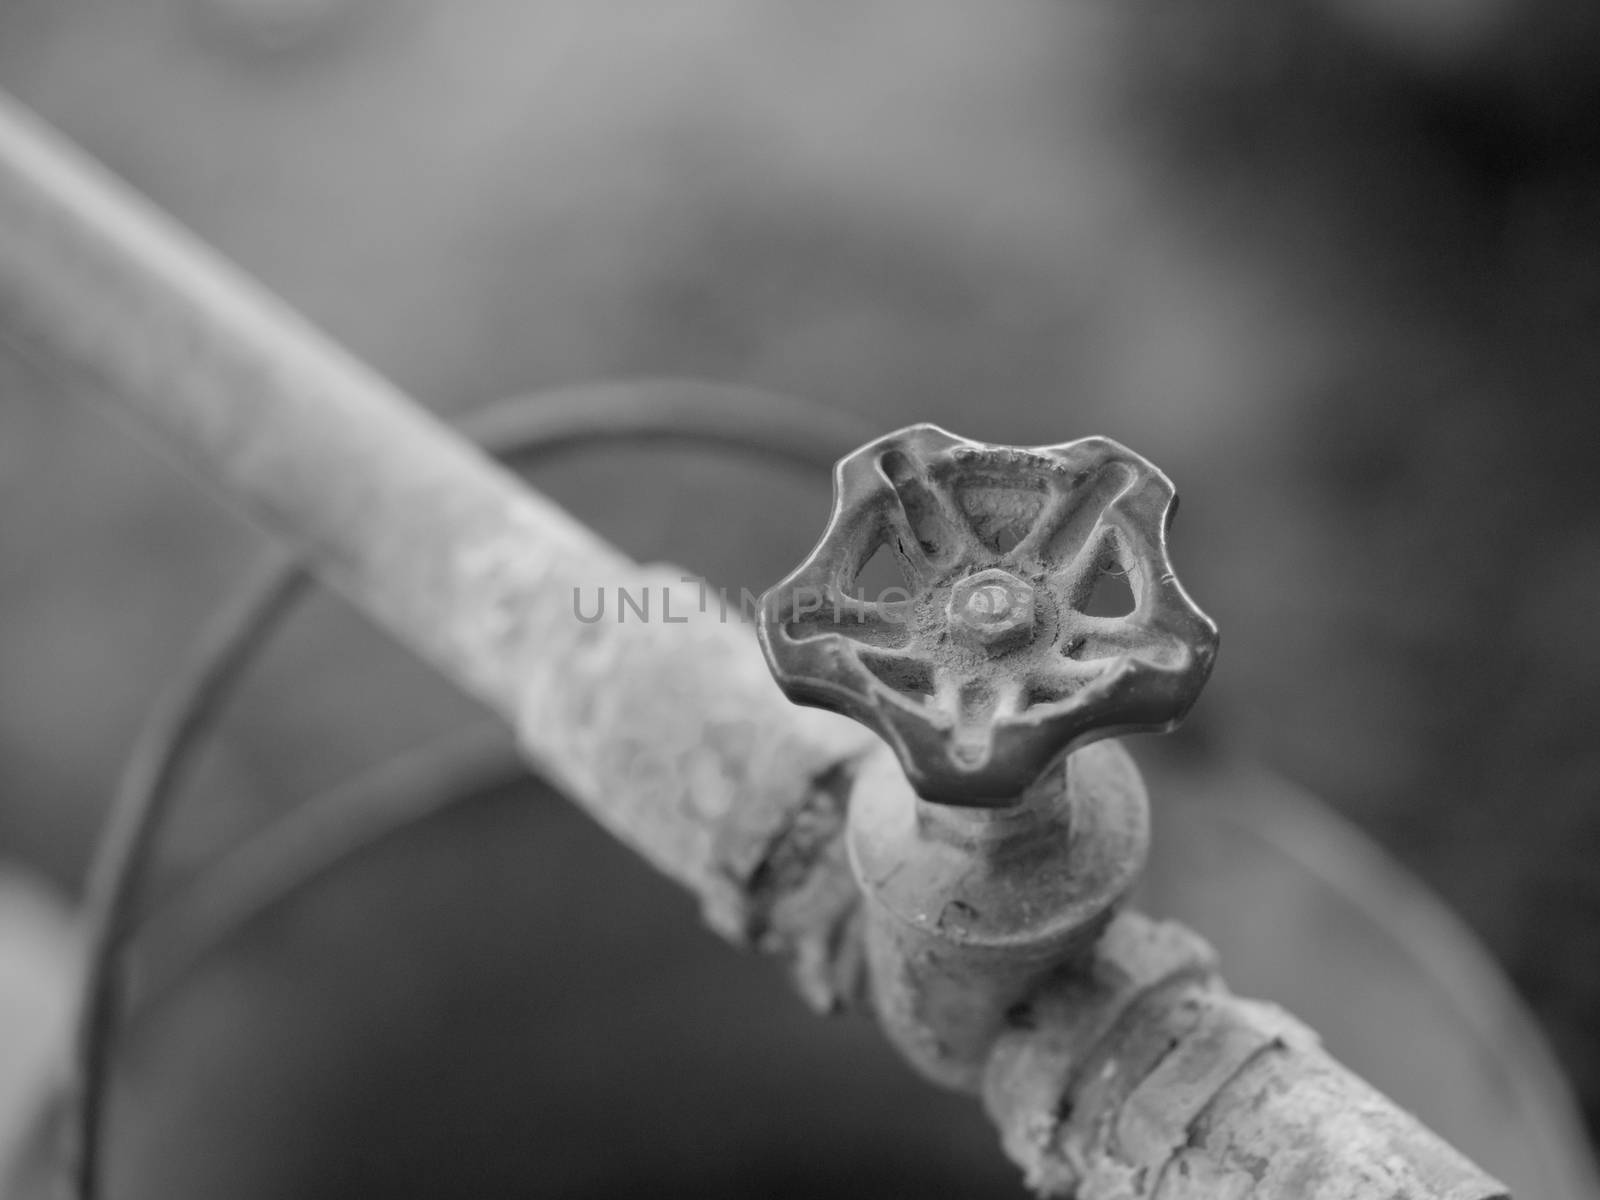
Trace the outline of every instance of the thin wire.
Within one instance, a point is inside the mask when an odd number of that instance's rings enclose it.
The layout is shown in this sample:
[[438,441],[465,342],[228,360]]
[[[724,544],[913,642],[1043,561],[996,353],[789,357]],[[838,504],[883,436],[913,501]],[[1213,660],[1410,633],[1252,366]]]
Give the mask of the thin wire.
[[97,1193],[99,1156],[96,1152],[110,1055],[122,992],[119,952],[127,937],[134,902],[182,776],[192,762],[192,750],[211,729],[235,685],[298,596],[307,590],[308,578],[277,551],[255,568],[255,576],[210,624],[189,661],[165,690],[141,730],[113,797],[111,808],[90,870],[85,896],[87,959],[74,1040],[73,1074],[69,1086],[65,1145],[70,1193],[89,1198]]
[[531,770],[500,723],[486,720],[396,756],[317,796],[228,850],[169,898],[160,901],[141,920],[126,948],[122,1020],[132,1023],[180,986],[189,974],[246,927],[356,855],[474,796],[527,779]]
[[178,988],[192,971],[249,925],[359,854],[469,798],[528,778],[532,770],[500,724],[486,720],[397,755],[299,805],[270,826],[225,851],[171,897],[158,902],[140,921],[125,949],[122,1022],[134,1022]]
[[[67,1193],[81,1200],[93,1200],[98,1190],[107,1085],[126,988],[123,954],[138,926],[133,911],[150,859],[193,755],[253,661],[314,581],[296,561],[275,553],[205,632],[196,652],[167,688],[141,730],[116,791],[86,886],[87,966],[76,1031],[65,1140]],[[844,414],[755,389],[685,380],[643,380],[568,387],[500,402],[469,417],[461,429],[486,450],[522,470],[554,455],[602,442],[676,443],[745,451],[806,471],[824,469],[869,437],[862,424]],[[421,787],[404,792],[399,806],[385,804],[397,783],[409,776],[438,789],[453,803],[462,780],[480,781],[501,768],[483,748],[464,745],[406,757],[312,801],[286,828],[274,827],[224,857],[221,873],[205,872],[179,899],[215,905],[216,917],[186,928],[162,905],[164,940],[151,975],[162,990],[238,927],[364,847],[440,809]],[[239,868],[237,889],[226,869]]]

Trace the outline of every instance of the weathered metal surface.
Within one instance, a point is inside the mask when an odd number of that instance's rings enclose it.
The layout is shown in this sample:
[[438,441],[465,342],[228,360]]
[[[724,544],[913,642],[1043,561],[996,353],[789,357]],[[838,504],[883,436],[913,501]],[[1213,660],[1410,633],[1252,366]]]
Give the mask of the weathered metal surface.
[[[761,631],[770,666],[792,698],[849,713],[883,735],[906,770],[902,781],[879,758],[858,773],[847,825],[876,1009],[887,1034],[925,1075],[944,1085],[983,1091],[1010,1151],[1041,1195],[1116,1198],[1294,1196],[1326,1200],[1486,1200],[1505,1189],[1319,1051],[1314,1035],[1276,1007],[1235,999],[1221,986],[1209,948],[1184,930],[1113,912],[1141,871],[1148,843],[1148,804],[1136,768],[1107,734],[1176,725],[1203,685],[1216,649],[1216,630],[1176,583],[1164,546],[1175,493],[1155,467],[1103,438],[1032,450],[972,444],[925,425],[881,438],[840,463],[831,525],[809,560],[768,595]],[[888,544],[908,584],[899,610],[853,593],[866,562]],[[1091,614],[1091,597],[1109,556],[1131,578],[1132,610],[1124,615]]]
[[883,755],[863,766],[852,793],[847,834],[853,867],[864,897],[864,930],[872,980],[872,999],[886,1033],[924,1075],[945,1086],[975,1091],[994,1041],[1006,1027],[1007,1014],[1028,998],[1046,975],[1086,953],[1113,910],[1136,882],[1146,860],[1149,838],[1148,804],[1140,775],[1119,743],[1107,740],[1083,748],[1052,768],[1018,805],[1003,810],[943,807],[916,797],[892,760]]
[[[250,517],[300,549],[319,575],[447,676],[516,726],[528,754],[606,827],[701,898],[713,926],[790,958],[817,960],[812,941],[834,936],[808,907],[805,920],[786,926],[787,905],[759,882],[771,876],[769,859],[804,812],[807,828],[842,819],[841,766],[870,750],[870,737],[834,716],[796,713],[773,684],[737,615],[727,619],[673,568],[641,568],[498,466],[14,106],[0,103],[0,328],[21,346],[98,381],[113,412],[124,415]],[[613,604],[600,622],[578,620],[575,599],[603,587],[614,601],[620,588],[651,606],[649,620]],[[825,981],[806,986],[819,1003],[831,1003]]]
[[1059,975],[1013,1015],[1013,1029],[998,1042],[985,1079],[985,1100],[1011,1154],[1039,1195],[1054,1197],[1103,1197],[1121,1200],[1496,1200],[1507,1190],[1418,1122],[1327,1056],[1312,1032],[1276,1006],[1234,997],[1221,983],[1210,947],[1183,928],[1127,913],[1117,916],[1080,969]]
[[[98,377],[121,409],[256,519],[303,549],[320,574],[409,646],[518,727],[526,753],[602,823],[700,897],[715,928],[788,959],[814,1003],[831,1006],[854,998],[859,981],[858,898],[843,851],[844,799],[856,770],[884,752],[847,722],[791,709],[767,676],[752,641],[668,569],[640,569],[499,469],[21,114],[0,104],[0,325],[41,353]],[[1203,1178],[1231,1196],[1335,1200],[1486,1200],[1504,1192],[1397,1110],[1303,1043],[1273,1010],[1237,1006],[1244,1033],[1196,1017],[1226,1004],[1215,987],[1191,999],[1184,986],[1129,991],[1126,980],[1161,980],[1171,955],[1127,915],[1094,945],[1090,968],[1045,982],[1036,998],[1014,1005],[989,1069],[987,1093],[1008,1145],[1041,1188],[1090,1200],[1186,1194],[1173,1189]],[[658,620],[575,620],[574,587],[650,588]],[[1200,988],[1210,967],[1183,967]],[[1142,725],[1148,711],[1133,705],[1126,718]]]
[[[792,700],[846,713],[874,729],[891,745],[920,796],[945,803],[987,808],[1011,804],[1060,754],[1098,738],[1131,731],[1170,729],[1186,714],[1210,672],[1217,630],[1185,594],[1168,558],[1165,537],[1175,501],[1171,482],[1149,462],[1107,438],[1089,438],[1057,446],[1018,448],[969,441],[921,424],[876,440],[839,463],[831,522],[809,558],[766,595],[761,638],[775,676]],[[1133,610],[1112,615],[1091,612],[1097,583],[1108,573],[1127,576]],[[862,568],[887,548],[905,584],[868,597],[861,586]]]
[[[1006,1014],[1048,973],[1084,950],[1138,877],[1148,845],[1148,805],[1137,772],[1120,748],[1095,740],[1130,729],[1169,729],[1186,713],[1210,671],[1217,629],[1186,596],[1169,563],[1165,539],[1176,496],[1169,480],[1143,458],[1104,438],[1030,449],[979,444],[923,424],[880,438],[840,461],[831,523],[807,562],[767,594],[761,636],[772,670],[791,698],[851,714],[886,738],[918,795],[885,770],[858,776],[848,827],[852,861],[867,901],[865,929],[877,1008],[889,1035],[928,1077],[950,1086],[973,1088]],[[905,577],[900,599],[862,595],[863,566],[886,548]],[[1109,573],[1128,582],[1128,612],[1096,612],[1096,591]]]

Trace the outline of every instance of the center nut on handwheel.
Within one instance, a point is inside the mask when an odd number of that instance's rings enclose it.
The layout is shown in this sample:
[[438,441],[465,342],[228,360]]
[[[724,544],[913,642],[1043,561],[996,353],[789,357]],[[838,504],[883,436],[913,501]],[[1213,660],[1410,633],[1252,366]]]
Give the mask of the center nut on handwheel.
[[[791,700],[844,713],[874,729],[894,752],[864,766],[852,792],[848,841],[866,903],[866,935],[877,1005],[888,1033],[927,1075],[955,1087],[976,1086],[989,1047],[1039,979],[1089,945],[1143,868],[1148,842],[1148,806],[1141,778],[1114,734],[1172,728],[1185,716],[1209,674],[1217,643],[1216,627],[1187,597],[1170,565],[1165,542],[1176,498],[1170,481],[1149,461],[1100,437],[1029,449],[974,443],[927,424],[879,438],[838,463],[831,522],[810,557],[763,599],[760,638],[773,674]],[[860,583],[865,565],[886,551],[904,584],[869,596]],[[1098,613],[1097,585],[1125,578],[1131,611]]]

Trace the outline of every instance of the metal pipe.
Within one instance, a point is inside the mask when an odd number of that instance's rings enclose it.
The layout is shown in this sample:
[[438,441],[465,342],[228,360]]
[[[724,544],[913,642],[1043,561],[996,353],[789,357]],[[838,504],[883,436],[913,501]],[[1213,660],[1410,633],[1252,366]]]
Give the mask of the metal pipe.
[[[786,704],[749,637],[670,569],[641,569],[470,447],[21,111],[0,98],[0,327],[39,352],[98,378],[110,400],[250,516],[300,549],[320,575],[410,647],[516,727],[526,754],[602,823],[700,897],[714,928],[789,959],[812,1002],[831,1007],[857,997],[860,939],[854,925],[858,900],[839,834],[855,764],[885,750],[843,719]],[[1043,1191],[1089,1197],[1227,1195],[1328,1200],[1485,1200],[1504,1191],[1324,1056],[1273,1011],[1228,997],[1183,937],[1128,916],[1097,944],[1092,969],[1048,984],[989,1061],[986,1094],[1009,1149]],[[579,620],[573,589],[628,587],[656,619]]]
[[[671,568],[641,568],[492,461],[21,109],[0,98],[0,329],[43,357],[74,367],[99,383],[105,400],[245,515],[299,549],[317,573],[409,647],[515,727],[527,755],[601,822],[654,864],[701,896],[712,925],[731,935],[790,949],[752,880],[799,810],[840,808],[838,766],[872,750],[870,736],[833,716],[796,711],[773,685],[749,631]],[[808,916],[792,927],[796,943],[832,936]],[[587,623],[576,615],[581,595],[586,618],[600,594],[608,604],[604,619]]]
[[[241,676],[308,588],[310,579],[293,559],[274,553],[254,581],[203,636],[197,653],[156,706],[135,744],[90,867],[84,904],[87,951],[71,1093],[74,1104],[66,1138],[80,1196],[96,1196],[103,1104],[122,1011],[129,1002],[129,972],[121,960],[135,917],[129,902],[143,887],[143,865],[158,842],[177,784]],[[772,463],[819,474],[866,437],[857,422],[831,410],[755,389],[685,380],[658,379],[570,386],[507,400],[475,412],[459,427],[473,442],[520,474],[541,459],[604,443],[683,444],[757,454]],[[357,849],[460,798],[461,778],[507,778],[505,760],[522,761],[502,732],[485,764],[481,729],[465,753],[452,744],[406,755],[402,760],[297,811],[297,817],[238,848],[201,879],[200,893],[169,905],[181,963],[208,939],[226,940],[228,930]],[[171,986],[172,953],[168,952],[166,985]],[[163,953],[155,951],[159,982]]]

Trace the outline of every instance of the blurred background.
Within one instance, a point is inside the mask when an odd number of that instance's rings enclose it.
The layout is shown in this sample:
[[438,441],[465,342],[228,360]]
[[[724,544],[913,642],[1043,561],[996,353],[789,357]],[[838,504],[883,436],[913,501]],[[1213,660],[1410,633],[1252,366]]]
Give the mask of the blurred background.
[[[1224,631],[1220,665],[1157,794],[1157,839],[1181,873],[1184,780],[1219,762],[1255,762],[1315,793],[1434,889],[1488,947],[1536,1016],[1594,1128],[1600,1128],[1600,685],[1600,10],[1576,0],[1213,0],[1208,4],[890,0],[629,0],[9,0],[0,7],[0,84],[412,393],[451,415],[509,394],[602,377],[687,374],[800,394],[885,428],[930,419],[971,438],[1029,444],[1105,433],[1163,465],[1184,497],[1174,539],[1179,573]],[[813,1022],[769,974],[698,933],[690,906],[548,797],[495,793],[370,856],[216,962],[130,1034],[113,1140],[136,1195],[486,1194],[537,1182],[556,1194],[836,1194],[1013,1190],[981,1115],[908,1079],[868,1027]],[[264,543],[43,366],[0,350],[0,855],[50,893],[75,896],[121,759],[155,690]],[[470,707],[328,601],[279,645],[211,748],[162,861],[168,886],[349,771],[467,718]],[[780,577],[823,528],[827,483],[690,452],[583,454],[535,480],[638,556],[678,560],[753,591]],[[1299,929],[1274,959],[1289,976],[1323,954],[1315,930]]]

